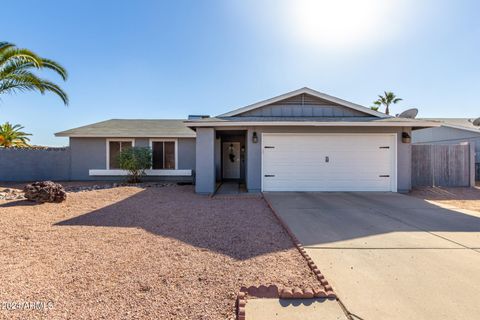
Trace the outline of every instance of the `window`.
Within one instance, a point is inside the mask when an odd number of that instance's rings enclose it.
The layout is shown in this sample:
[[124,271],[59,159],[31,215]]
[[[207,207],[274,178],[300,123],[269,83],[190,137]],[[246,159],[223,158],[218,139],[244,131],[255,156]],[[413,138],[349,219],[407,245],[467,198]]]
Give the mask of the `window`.
[[176,169],[176,150],[175,141],[151,141],[152,153],[152,169]]
[[107,154],[108,164],[108,169],[120,169],[119,162],[119,156],[120,152],[126,148],[131,148],[133,145],[133,140],[108,140],[108,150]]

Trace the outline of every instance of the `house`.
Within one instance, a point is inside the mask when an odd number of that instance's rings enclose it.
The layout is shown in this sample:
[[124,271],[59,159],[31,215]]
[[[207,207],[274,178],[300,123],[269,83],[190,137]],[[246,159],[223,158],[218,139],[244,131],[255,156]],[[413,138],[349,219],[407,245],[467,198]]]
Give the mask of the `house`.
[[412,137],[412,142],[416,144],[455,144],[467,142],[475,145],[475,156],[476,176],[476,180],[480,180],[480,127],[473,124],[474,119],[464,118],[431,118],[422,120],[427,121],[436,121],[441,123],[441,126],[433,128],[428,128],[415,131]]
[[150,179],[190,179],[195,176],[196,192],[204,194],[214,193],[218,182],[231,180],[244,182],[249,192],[268,191],[378,191],[405,192],[411,188],[411,151],[410,138],[413,130],[438,126],[437,122],[392,117],[359,105],[307,88],[303,88],[213,117],[205,116],[191,116],[186,120],[110,120],[57,133],[56,136],[66,136],[70,138],[71,158],[71,180],[117,179],[126,173],[119,169],[116,157],[123,148],[134,146],[152,147],[153,156],[152,169],[146,172]]

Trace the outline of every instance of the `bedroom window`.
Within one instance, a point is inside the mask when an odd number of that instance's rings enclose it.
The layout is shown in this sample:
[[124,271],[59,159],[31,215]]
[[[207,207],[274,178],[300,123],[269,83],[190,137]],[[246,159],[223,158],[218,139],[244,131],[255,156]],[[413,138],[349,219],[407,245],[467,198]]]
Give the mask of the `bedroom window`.
[[169,169],[173,170],[176,169],[176,141],[170,141],[164,140],[166,141],[153,140],[155,141],[151,141],[152,153],[152,169]]
[[108,169],[120,169],[119,163],[119,159],[118,159],[120,152],[126,148],[131,148],[133,145],[133,140],[108,140],[108,150],[107,154],[108,164]]

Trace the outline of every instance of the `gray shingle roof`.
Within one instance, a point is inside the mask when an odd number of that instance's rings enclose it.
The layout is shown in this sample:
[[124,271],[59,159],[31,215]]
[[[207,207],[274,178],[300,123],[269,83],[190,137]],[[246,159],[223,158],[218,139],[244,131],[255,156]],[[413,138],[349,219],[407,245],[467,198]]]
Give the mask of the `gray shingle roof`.
[[84,137],[195,137],[196,135],[192,129],[186,127],[182,119],[169,119],[165,120],[149,119],[111,119],[108,120],[88,125],[56,133],[55,136]]

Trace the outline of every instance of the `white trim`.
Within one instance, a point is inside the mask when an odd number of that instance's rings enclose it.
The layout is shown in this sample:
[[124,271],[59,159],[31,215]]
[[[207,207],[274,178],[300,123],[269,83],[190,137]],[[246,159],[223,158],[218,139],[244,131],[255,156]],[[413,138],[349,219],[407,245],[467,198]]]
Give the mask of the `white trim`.
[[136,146],[135,145],[135,139],[133,138],[107,138],[106,141],[106,164],[105,168],[108,170],[110,170],[110,153],[109,142],[114,141],[119,141],[123,142],[124,141],[128,141],[132,142],[132,147]]
[[[179,169],[178,168],[178,139],[170,139],[154,138],[150,138],[149,141],[149,146],[152,151],[153,151],[153,142],[174,142],[175,148],[175,170]],[[153,164],[153,158],[152,160],[152,166]]]
[[243,126],[302,126],[325,127],[342,127],[346,126],[357,127],[423,127],[427,128],[432,127],[440,127],[439,123],[423,121],[407,121],[391,122],[381,121],[359,122],[337,122],[333,121],[331,122],[309,121],[237,121],[205,121],[201,122],[188,122],[185,124],[189,127],[220,127]]
[[[161,169],[163,170],[158,169],[152,170],[154,169],[145,170],[146,176],[191,176],[193,170],[175,170]],[[108,170],[102,169],[89,169],[89,176],[124,176],[128,175],[128,170],[114,169]]]
[[280,136],[309,135],[340,136],[356,135],[369,136],[390,136],[393,140],[393,146],[391,163],[393,176],[390,183],[390,192],[398,192],[398,133],[276,133],[262,132],[261,135],[261,189],[262,193],[264,190],[263,181],[264,183],[264,135],[276,136]]
[[219,115],[219,117],[229,117],[233,116],[259,108],[283,100],[302,94],[308,94],[314,96],[318,98],[332,102],[346,107],[352,109],[368,114],[381,118],[387,118],[392,117],[385,114],[360,105],[338,98],[331,96],[309,88],[305,87],[272,98],[255,103],[245,107],[239,108],[229,112]]

